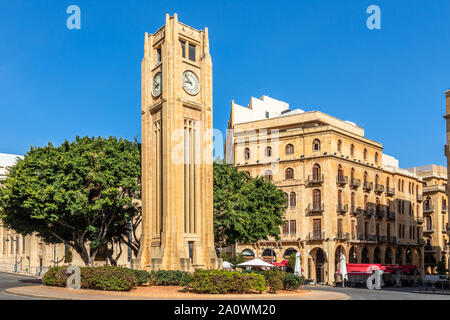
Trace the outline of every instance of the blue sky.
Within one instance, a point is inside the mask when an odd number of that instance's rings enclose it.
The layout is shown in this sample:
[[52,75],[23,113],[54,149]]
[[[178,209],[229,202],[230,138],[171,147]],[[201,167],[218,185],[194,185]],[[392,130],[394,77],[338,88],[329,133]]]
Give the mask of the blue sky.
[[[80,1],[46,1],[0,0],[0,101],[1,119],[0,152],[24,154],[31,145],[40,146],[50,141],[56,144],[76,136],[118,136],[130,139],[140,134],[140,65],[143,53],[144,32],[155,32],[164,22],[165,13],[178,13],[179,20],[198,29],[209,28],[214,77],[214,127],[225,131],[232,99],[246,106],[251,96],[267,95],[288,102],[291,106],[309,110],[319,110],[345,120],[350,120],[364,127],[366,136],[383,144],[386,153],[398,158],[402,167],[430,164],[444,165],[445,123],[443,117],[445,110],[444,91],[450,88],[450,1],[397,0],[235,1]],[[66,25],[66,7],[76,3],[81,9],[81,30],[67,30]],[[381,30],[370,30],[366,28],[367,7],[373,3],[381,7]]]

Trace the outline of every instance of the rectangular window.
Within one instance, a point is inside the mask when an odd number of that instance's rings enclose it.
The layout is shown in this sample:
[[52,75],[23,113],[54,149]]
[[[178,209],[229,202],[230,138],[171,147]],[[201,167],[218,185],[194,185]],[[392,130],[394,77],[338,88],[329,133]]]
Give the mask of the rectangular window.
[[290,234],[289,233],[289,223],[287,220],[286,222],[283,226],[283,230],[282,231],[284,235]]
[[195,45],[189,44],[189,60],[190,60],[195,62],[196,60],[196,50]]
[[355,221],[352,220],[351,222],[351,226],[352,238],[353,240],[356,239],[356,230]]
[[290,233],[291,235],[295,235],[296,233],[296,220],[291,220],[290,223]]
[[339,219],[338,222],[337,227],[338,235],[341,236],[342,234],[342,219]]
[[181,50],[183,59],[184,58],[186,58],[186,42],[182,40],[180,40]]
[[314,219],[313,222],[313,229],[314,237],[320,237],[321,233],[321,220],[319,219]]
[[269,118],[269,113],[267,110],[265,113],[265,117],[268,118]]
[[161,47],[160,47],[156,49],[156,63],[162,62],[161,61]]

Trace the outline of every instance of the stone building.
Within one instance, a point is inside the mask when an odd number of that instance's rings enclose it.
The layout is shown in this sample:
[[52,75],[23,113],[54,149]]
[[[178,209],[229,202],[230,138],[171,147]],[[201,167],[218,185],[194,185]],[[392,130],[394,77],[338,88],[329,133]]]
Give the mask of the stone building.
[[208,29],[198,30],[179,22],[176,14],[171,18],[167,13],[165,25],[152,34],[145,34],[144,55],[142,62],[142,195],[143,215],[141,245],[139,256],[132,264],[137,268],[153,270],[168,269],[191,271],[200,268],[218,268],[220,262],[217,258],[214,246],[213,218],[212,169],[212,62],[209,50]]
[[[26,274],[38,275],[43,275],[50,267],[71,264],[82,266],[84,263],[78,254],[67,246],[60,244],[48,244],[35,234],[27,236],[23,236],[10,229],[4,227],[0,220],[0,271],[13,271]],[[18,159],[24,156],[0,153],[0,179],[6,179],[8,174],[8,168],[14,165]],[[129,266],[131,259],[131,253],[125,245],[122,249],[123,252],[117,262],[119,266]],[[96,258],[94,265],[103,265],[107,264],[106,256],[101,251]],[[116,244],[113,252],[120,252],[120,247]]]
[[436,268],[437,262],[444,261],[448,269],[448,238],[447,234],[448,216],[448,198],[446,193],[447,181],[447,168],[435,165],[430,165],[426,166],[418,167],[407,169],[413,172],[418,176],[422,178],[425,183],[423,190],[423,220],[424,248],[424,264],[425,272],[429,274],[436,273]]
[[232,102],[226,142],[225,160],[242,170],[246,170],[253,176],[263,176],[274,183],[284,191],[288,207],[285,214],[286,223],[282,230],[281,241],[264,241],[253,244],[239,244],[233,249],[249,258],[256,257],[279,262],[295,252],[300,252],[305,276],[317,282],[330,283],[334,281],[340,254],[344,253],[349,263],[413,264],[423,271],[422,205],[423,197],[423,181],[421,177],[405,169],[399,168],[397,159],[384,154],[382,144],[364,137],[364,129],[349,121],[343,121],[318,111],[305,112],[299,109],[290,110],[287,103],[264,96],[260,99],[252,98],[247,108]]

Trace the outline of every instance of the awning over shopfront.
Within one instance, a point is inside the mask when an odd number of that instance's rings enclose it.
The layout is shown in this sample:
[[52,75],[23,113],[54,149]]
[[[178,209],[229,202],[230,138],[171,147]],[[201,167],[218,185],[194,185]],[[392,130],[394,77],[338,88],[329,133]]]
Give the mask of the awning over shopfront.
[[276,262],[272,264],[275,266],[280,267],[287,267],[288,265],[288,261],[286,260],[281,261],[283,262],[277,263]]
[[362,264],[346,263],[348,275],[370,275],[374,272],[372,271],[377,269],[382,270],[387,274],[399,272],[399,271],[407,274],[416,270],[416,266],[412,265],[392,265],[370,264]]

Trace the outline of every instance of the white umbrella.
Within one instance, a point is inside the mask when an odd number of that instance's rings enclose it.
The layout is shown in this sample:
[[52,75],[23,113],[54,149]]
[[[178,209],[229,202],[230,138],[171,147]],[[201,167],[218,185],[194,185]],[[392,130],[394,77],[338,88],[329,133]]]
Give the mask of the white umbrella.
[[273,267],[273,265],[262,260],[258,259],[254,259],[243,263],[241,263],[236,266],[243,267],[247,267],[245,266],[252,267]]
[[301,268],[301,258],[300,253],[297,252],[296,255],[294,271],[294,274],[298,276],[301,276],[302,271]]
[[223,261],[222,265],[223,269],[231,269],[235,266],[234,265],[227,261]]
[[344,286],[344,281],[347,280],[348,280],[348,276],[346,266],[346,261],[345,256],[341,251],[340,258],[340,269],[339,273],[341,276],[342,282],[342,286]]

